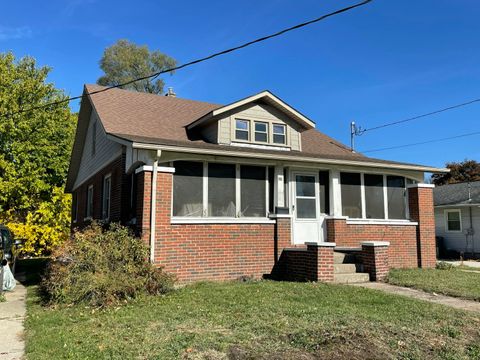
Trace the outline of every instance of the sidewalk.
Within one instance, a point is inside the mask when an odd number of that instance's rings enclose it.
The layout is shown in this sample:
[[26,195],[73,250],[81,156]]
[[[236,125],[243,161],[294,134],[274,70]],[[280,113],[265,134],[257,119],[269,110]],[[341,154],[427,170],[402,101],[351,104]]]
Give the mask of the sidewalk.
[[444,305],[452,307],[457,309],[471,311],[480,312],[480,302],[462,299],[443,295],[428,293],[420,290],[392,285],[386,283],[374,282],[354,284],[351,285],[364,287],[366,288],[380,290],[389,293],[408,297]]
[[26,311],[26,288],[18,282],[13,292],[5,292],[7,302],[0,303],[0,332],[2,340],[0,344],[0,360],[13,360],[22,359],[24,352],[24,327],[23,323]]

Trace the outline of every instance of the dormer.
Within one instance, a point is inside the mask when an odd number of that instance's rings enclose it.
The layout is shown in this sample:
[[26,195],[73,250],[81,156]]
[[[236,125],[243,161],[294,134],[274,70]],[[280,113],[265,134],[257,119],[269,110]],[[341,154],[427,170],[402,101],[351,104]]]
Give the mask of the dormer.
[[187,131],[191,134],[196,133],[205,140],[211,143],[226,145],[288,151],[301,151],[301,132],[315,127],[315,123],[268,91],[264,91],[260,93],[214,110],[187,126]]

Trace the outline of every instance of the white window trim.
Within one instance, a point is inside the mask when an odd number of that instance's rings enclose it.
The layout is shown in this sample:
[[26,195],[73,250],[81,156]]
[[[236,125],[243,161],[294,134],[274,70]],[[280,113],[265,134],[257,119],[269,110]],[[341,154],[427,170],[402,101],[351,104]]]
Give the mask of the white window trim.
[[[444,211],[445,227],[445,231],[451,233],[460,233],[463,231],[462,216],[461,209],[445,209]],[[451,213],[457,213],[459,214],[460,230],[449,230],[448,219],[448,214]]]
[[[270,127],[268,122],[264,121],[254,121],[253,124],[253,138],[254,142],[259,143],[269,144],[270,142]],[[257,141],[256,138],[256,133],[263,134],[267,135],[266,136],[266,141]],[[265,126],[265,131],[258,131],[256,130],[256,126],[257,122],[259,124],[264,124]]]
[[[235,118],[234,121],[234,137],[235,141],[245,142],[249,142],[252,140],[251,137],[251,121],[248,119],[239,118]],[[239,139],[237,138],[236,133],[238,131],[247,132],[247,140]],[[237,126],[237,121],[246,122],[247,124],[247,129],[238,129]]]
[[[287,143],[287,128],[286,124],[276,123],[271,123],[271,130],[272,136],[271,143],[275,145],[286,145]],[[284,136],[284,142],[282,143],[275,143],[274,140],[274,136],[276,135],[280,135]],[[274,132],[274,125],[278,125],[283,126],[283,128],[284,130],[282,134]]]
[[[252,117],[236,117],[232,116],[233,125],[231,125],[231,143],[240,143],[249,144],[264,145],[268,146],[268,148],[276,146],[277,147],[286,147],[291,148],[289,141],[289,127],[283,122],[276,120],[264,119]],[[255,122],[263,123],[267,123],[267,135],[268,141],[266,142],[255,141]],[[244,121],[248,121],[248,140],[244,140],[236,138],[236,132],[237,128],[236,124],[237,120]],[[278,135],[283,135],[285,140],[284,143],[273,143],[273,125],[278,125],[283,126],[284,130],[283,134],[275,133]],[[246,131],[245,129],[240,131]]]
[[[111,187],[112,189],[111,173],[106,174],[103,179],[102,200],[102,219],[105,221],[109,221],[110,217],[111,207]],[[109,200],[108,209],[105,209],[106,204],[105,203],[106,197],[105,184],[108,179],[110,181],[108,199],[109,197]],[[106,211],[107,212],[107,216],[105,216]]]
[[[84,220],[90,220],[93,218],[94,206],[94,189],[93,184],[88,186],[87,191],[86,208]],[[92,209],[92,213],[90,213],[90,197],[89,199],[90,189],[92,194],[91,199]]]
[[[364,179],[364,175],[367,174],[379,175],[379,173],[371,172],[363,172],[352,170],[340,170],[338,180],[339,191],[341,195],[341,173],[356,173],[360,174],[361,207],[362,218],[354,218],[346,217],[350,220],[357,221],[366,221],[370,224],[372,221],[385,223],[385,221],[395,222],[400,221],[409,221],[408,191],[404,199],[405,209],[405,213],[406,219],[390,219],[388,212],[388,196],[387,176],[398,176],[404,178],[405,186],[405,191],[407,191],[407,177],[401,175],[397,175],[383,174],[383,184],[384,204],[384,208],[385,218],[383,219],[366,218],[365,184]],[[340,212],[343,216],[342,210],[341,196],[340,199]]]
[[[234,222],[239,223],[263,223],[269,219],[269,205],[270,199],[268,179],[268,164],[257,164],[237,162],[237,163],[218,161],[202,161],[190,160],[194,162],[201,162],[203,165],[203,179],[202,183],[203,191],[203,207],[203,217],[173,216],[173,195],[171,198],[171,223],[186,223],[230,223]],[[231,165],[235,165],[235,217],[216,217],[208,216],[208,163],[213,163]],[[266,211],[264,217],[244,217],[240,216],[241,212],[241,185],[240,168],[242,165],[247,166],[254,166],[265,167],[265,188],[266,192],[265,197],[265,207]]]

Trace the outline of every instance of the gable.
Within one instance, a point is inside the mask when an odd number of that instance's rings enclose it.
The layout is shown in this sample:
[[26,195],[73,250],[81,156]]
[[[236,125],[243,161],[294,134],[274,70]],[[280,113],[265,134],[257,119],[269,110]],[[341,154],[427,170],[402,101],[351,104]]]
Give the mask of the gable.
[[[281,111],[271,105],[267,104],[262,101],[256,101],[244,105],[222,114],[214,118],[206,125],[197,130],[204,137],[206,141],[223,145],[240,145],[251,144],[272,147],[276,146],[301,151],[301,138],[300,133],[305,130],[300,124]],[[235,132],[236,119],[241,120],[248,121],[249,125],[249,131],[250,141],[243,141],[236,139]],[[271,140],[272,138],[272,124],[285,125],[286,131],[286,140],[285,144],[273,144]],[[254,141],[254,129],[255,123],[261,123],[266,125],[268,138],[266,142]]]
[[[83,149],[81,155],[76,177],[73,182],[72,190],[78,187],[90,178],[94,174],[100,170],[122,154],[122,145],[107,138],[107,136],[103,128],[103,125],[93,109],[91,110],[83,141]],[[95,146],[95,151],[92,150]]]

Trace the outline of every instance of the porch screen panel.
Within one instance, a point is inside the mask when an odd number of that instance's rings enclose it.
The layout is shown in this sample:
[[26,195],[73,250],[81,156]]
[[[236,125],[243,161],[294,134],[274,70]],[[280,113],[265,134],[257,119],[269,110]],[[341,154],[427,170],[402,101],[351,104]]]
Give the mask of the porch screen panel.
[[406,219],[406,199],[405,178],[400,176],[387,176],[387,191],[388,213],[388,219]]
[[341,188],[342,210],[342,215],[347,216],[353,218],[362,218],[361,191],[361,182],[359,173],[341,173],[340,176]]
[[385,217],[384,201],[383,184],[383,175],[364,174],[364,180],[365,192],[366,218],[375,219],[384,219]]
[[266,217],[266,168],[258,166],[240,166],[240,173],[241,216],[246,217]]
[[320,212],[325,214],[329,214],[330,212],[329,195],[329,172],[327,171],[320,171],[319,174],[319,180]]
[[236,171],[235,165],[231,164],[208,163],[208,216],[219,217],[236,217],[236,189],[235,185]]
[[201,217],[203,214],[203,163],[199,162],[178,161],[174,163],[175,171],[173,178],[173,216],[194,217]]

